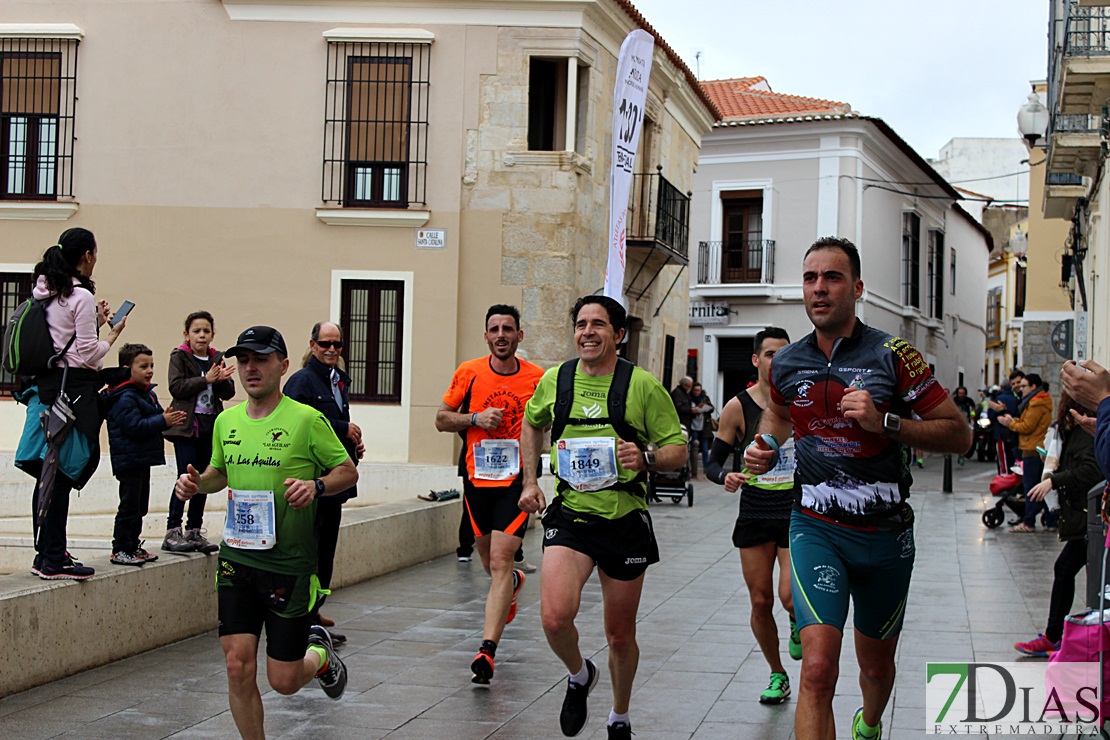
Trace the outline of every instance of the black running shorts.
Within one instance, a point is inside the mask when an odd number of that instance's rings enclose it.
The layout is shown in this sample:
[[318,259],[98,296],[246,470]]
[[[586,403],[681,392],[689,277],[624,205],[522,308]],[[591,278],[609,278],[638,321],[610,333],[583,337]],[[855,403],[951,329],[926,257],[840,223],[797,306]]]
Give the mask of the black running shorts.
[[312,622],[310,614],[314,576],[278,574],[219,558],[216,582],[218,601],[218,632],[220,636],[239,634],[252,634],[258,637],[265,625],[267,640],[266,654],[272,659],[285,662],[298,661],[304,657],[308,644],[309,629]]
[[464,478],[464,505],[475,538],[488,535],[493,531],[501,531],[512,536],[523,537],[528,515],[520,509],[518,504],[522,491],[522,485],[519,478],[507,487],[476,487],[468,480]]
[[560,498],[556,498],[547,508],[542,519],[544,530],[544,547],[563,546],[591,557],[602,572],[614,579],[624,581],[634,580],[644,573],[650,565],[659,561],[659,553],[649,513],[645,510],[636,510],[618,519],[612,520],[594,515],[580,513],[564,508]]
[[789,538],[790,518],[782,519],[738,519],[734,527],[732,538],[734,546],[741,549],[753,547],[773,541],[779,549],[787,549],[789,545]]

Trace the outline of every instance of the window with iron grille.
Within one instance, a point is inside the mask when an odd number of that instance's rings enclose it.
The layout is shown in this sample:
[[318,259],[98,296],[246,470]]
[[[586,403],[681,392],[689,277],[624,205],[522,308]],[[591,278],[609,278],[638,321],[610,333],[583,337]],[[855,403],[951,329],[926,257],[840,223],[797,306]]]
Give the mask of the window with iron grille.
[[928,235],[927,289],[929,294],[927,301],[930,317],[940,319],[944,317],[944,233],[936,230],[929,230]]
[[0,183],[0,198],[12,200],[52,200],[73,195],[72,175],[76,89],[77,39],[39,39],[2,38],[0,42]]
[[428,101],[430,45],[420,43],[371,42],[362,43],[331,41],[328,47],[322,201],[346,207],[374,207],[405,208],[411,204],[424,205],[426,196]]
[[350,400],[355,401],[397,403],[401,402],[401,389],[404,281],[372,280],[342,280],[341,285],[341,311],[340,322],[345,340],[344,350],[347,371],[351,377]]
[[905,305],[920,309],[921,305],[920,296],[920,216],[912,212],[904,212],[902,227],[902,267],[903,284],[902,289],[902,298]]
[[[33,283],[31,273],[0,272],[0,326],[6,327],[11,315],[19,305],[30,297]],[[0,368],[0,397],[11,397],[19,388],[19,380]]]

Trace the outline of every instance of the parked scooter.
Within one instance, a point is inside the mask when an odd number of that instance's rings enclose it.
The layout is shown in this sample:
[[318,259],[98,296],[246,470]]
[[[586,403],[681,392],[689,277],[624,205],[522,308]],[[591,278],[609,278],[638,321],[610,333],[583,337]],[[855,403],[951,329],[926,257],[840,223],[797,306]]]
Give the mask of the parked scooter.
[[973,449],[976,459],[980,462],[994,462],[996,458],[992,420],[988,417],[988,409],[983,409],[980,413],[974,428],[974,436]]

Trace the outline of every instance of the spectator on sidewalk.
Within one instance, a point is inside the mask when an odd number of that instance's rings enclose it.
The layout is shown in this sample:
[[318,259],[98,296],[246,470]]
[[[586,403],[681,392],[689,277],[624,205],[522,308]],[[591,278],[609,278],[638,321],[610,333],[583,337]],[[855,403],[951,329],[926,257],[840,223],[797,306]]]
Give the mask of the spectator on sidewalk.
[[153,390],[154,359],[152,350],[144,344],[127,343],[119,351],[120,372],[115,385],[101,392],[106,412],[112,470],[119,484],[119,503],[114,524],[111,562],[121,565],[139,566],[158,559],[143,548],[140,540],[143,518],[148,513],[151,467],[165,465],[163,431],[170,426],[182,423],[186,416],[184,411],[163,410]]
[[1055,425],[1062,442],[1056,468],[1045,473],[1042,480],[1029,492],[1029,499],[1041,502],[1050,490],[1055,490],[1059,498],[1059,539],[1065,543],[1054,564],[1054,576],[1045,631],[1032,640],[1014,643],[1014,648],[1023,654],[1044,657],[1059,649],[1065,618],[1071,609],[1075,590],[1075,578],[1086,565],[1087,553],[1087,492],[1103,478],[1096,459],[1093,439],[1070,412],[1090,417],[1090,410],[1076,402],[1065,389],[1061,394]]
[[[352,461],[362,460],[365,450],[360,427],[351,421],[349,397],[350,379],[343,367],[341,352],[344,345],[340,326],[329,322],[317,322],[311,332],[308,349],[302,360],[302,369],[293,374],[285,384],[283,393],[294,400],[314,408],[327,419]],[[315,522],[317,532],[318,578],[323,589],[330,589],[334,568],[334,559],[342,517],[342,504],[357,495],[357,485],[318,501]],[[329,628],[334,627],[334,621],[319,614],[326,595],[315,604],[311,616],[314,623]],[[346,636],[332,631],[331,636],[334,643],[346,643]]]
[[712,423],[712,415],[715,408],[709,398],[704,392],[701,383],[694,383],[690,396],[693,407],[693,417],[691,425],[692,440],[696,440],[696,445],[700,452],[703,468],[708,466],[710,446],[714,436],[714,431]]
[[[1036,516],[1044,506],[1042,502],[1029,500],[1030,491],[1040,482],[1043,469],[1043,461],[1037,449],[1043,440],[1052,421],[1053,403],[1046,384],[1036,373],[1029,373],[1019,380],[1019,388],[1022,394],[1021,415],[1016,418],[1008,414],[999,415],[999,423],[1018,434],[1018,442],[1022,455],[1023,486],[1026,496],[1024,521],[1011,528],[1011,532],[1030,533],[1035,531]],[[1054,518],[1045,517],[1046,526],[1054,526]]]
[[[1016,446],[1016,435],[1009,429],[998,422],[998,417],[1002,414],[1008,414],[1012,416],[1017,414],[1018,398],[1012,387],[1008,383],[1005,387],[992,386],[992,396],[988,402],[988,417],[992,423],[998,466],[998,475],[1008,475],[1016,461],[1014,450]],[[994,388],[998,388],[997,396],[993,392]]]
[[[1110,371],[1091,360],[1085,360],[1081,362],[1068,361],[1061,367],[1060,376],[1064,389],[1080,404],[1090,409],[1097,409],[1097,425],[1095,429],[1095,455],[1104,476],[1110,480],[1110,399]],[[1090,418],[1073,412],[1072,416],[1090,432]]]

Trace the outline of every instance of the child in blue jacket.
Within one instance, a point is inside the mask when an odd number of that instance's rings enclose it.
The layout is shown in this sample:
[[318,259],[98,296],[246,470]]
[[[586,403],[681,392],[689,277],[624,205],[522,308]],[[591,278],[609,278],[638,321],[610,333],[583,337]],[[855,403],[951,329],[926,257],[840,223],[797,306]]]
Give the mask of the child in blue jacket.
[[163,410],[154,393],[152,384],[154,361],[151,349],[145,345],[129,343],[124,345],[119,353],[120,370],[119,383],[103,391],[113,473],[119,482],[120,505],[115,518],[111,562],[118,564],[139,566],[158,558],[141,547],[140,537],[143,517],[148,511],[151,466],[165,464],[164,445],[162,433],[167,427],[183,422],[186,413],[181,411]]

